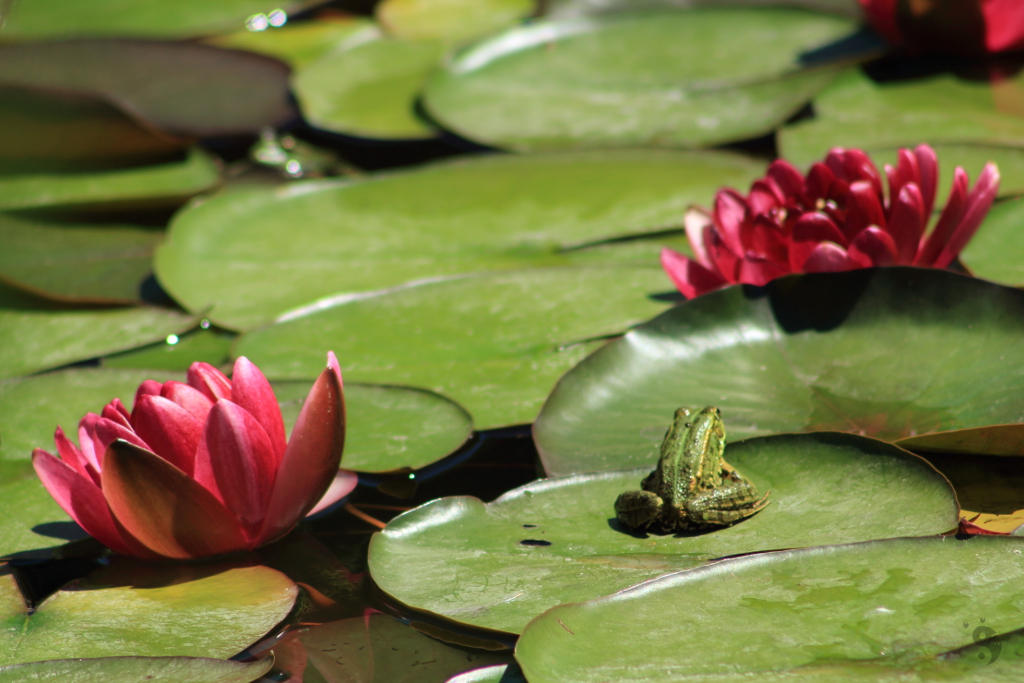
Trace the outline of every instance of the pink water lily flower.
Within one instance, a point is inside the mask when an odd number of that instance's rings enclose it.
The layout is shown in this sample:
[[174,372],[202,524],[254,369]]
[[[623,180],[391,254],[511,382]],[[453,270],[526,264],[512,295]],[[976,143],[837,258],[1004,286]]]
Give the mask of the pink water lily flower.
[[79,446],[75,446],[58,426],[54,438],[60,459],[37,447],[33,453],[33,466],[46,488],[59,504],[86,532],[117,553],[145,558],[199,558],[259,547],[284,535],[311,510],[333,502],[322,498],[329,489],[336,502],[356,484],[353,476],[338,476],[345,434],[345,413],[342,378],[336,357],[329,352],[327,367],[314,383],[287,442],[283,419],[271,386],[259,369],[244,357],[237,359],[231,380],[206,362],[191,365],[186,383],[146,381],[139,386],[131,413],[116,397],[99,415],[88,413],[79,424]]
[[1015,0],[859,0],[872,27],[893,45],[906,45],[913,51],[948,51],[970,53],[1013,51],[1024,49],[1024,1]]
[[773,161],[765,177],[754,182],[747,197],[731,189],[719,190],[711,213],[695,207],[685,215],[685,229],[695,259],[669,249],[662,250],[661,265],[682,294],[689,298],[735,283],[762,285],[789,273],[842,271],[876,266],[899,265],[945,268],[953,261],[975,233],[997,195],[1000,177],[995,164],[987,163],[972,191],[965,171],[957,166],[949,199],[930,233],[926,233],[935,200],[939,166],[934,151],[925,144],[913,150],[899,149],[897,167],[885,166],[889,194],[884,193],[882,179],[873,162],[862,150],[835,148],[823,162],[813,164],[806,177],[785,160]]

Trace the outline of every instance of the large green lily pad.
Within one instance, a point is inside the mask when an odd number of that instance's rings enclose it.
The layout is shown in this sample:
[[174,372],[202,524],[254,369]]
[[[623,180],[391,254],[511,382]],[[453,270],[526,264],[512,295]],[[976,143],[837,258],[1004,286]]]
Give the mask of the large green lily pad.
[[237,335],[229,332],[202,327],[182,335],[175,335],[155,344],[128,351],[101,359],[102,366],[108,368],[186,371],[193,362],[205,362],[218,367],[225,365],[230,360],[230,349]]
[[856,26],[846,18],[781,8],[705,8],[688,11],[623,13],[558,21],[542,21],[508,31],[467,49],[431,80],[423,97],[426,108],[439,123],[465,137],[494,146],[525,151],[590,147],[638,146],[699,147],[760,136],[784,121],[834,78],[841,67],[799,68],[797,55],[839,39]]
[[284,123],[295,115],[288,99],[288,68],[277,60],[255,54],[223,49],[198,43],[130,40],[96,40],[82,39],[40,43],[17,43],[0,45],[0,84],[51,89],[93,94],[113,103],[139,118],[165,130],[199,136],[244,134]]
[[729,445],[725,458],[772,501],[762,512],[734,526],[695,536],[632,534],[615,520],[614,503],[619,493],[636,488],[653,467],[543,480],[515,489],[488,505],[473,497],[452,497],[432,501],[391,521],[371,542],[368,564],[379,588],[404,604],[481,627],[517,632],[532,618],[556,604],[591,599],[675,570],[696,566],[716,557],[775,549],[944,532],[956,525],[958,506],[948,482],[923,460],[887,443],[847,434],[818,433],[757,438]]
[[647,297],[664,290],[665,277],[659,268],[625,266],[531,270],[464,277],[419,285],[345,303],[244,334],[235,345],[234,353],[247,356],[273,378],[315,377],[323,365],[323,349],[334,349],[346,377],[355,380],[426,387],[450,397],[470,411],[479,429],[531,421],[557,379],[588,350],[582,342],[620,333],[664,308],[665,303]]
[[379,32],[369,18],[350,15],[327,15],[322,17],[263,31],[239,30],[230,34],[211,37],[205,42],[221,47],[259,53],[277,58],[296,69],[319,58],[337,47],[346,44],[349,39],[362,40],[357,34],[367,31],[376,36]]
[[117,557],[110,565],[58,591],[28,614],[11,574],[0,577],[0,664],[7,665],[54,659],[89,658],[123,656],[182,656],[227,659],[260,638],[289,613],[299,590],[286,576],[268,567],[232,564],[152,565]]
[[251,16],[280,8],[290,13],[318,4],[318,0],[297,0],[274,5],[261,0],[158,0],[142,3],[119,0],[94,0],[86,4],[71,0],[38,0],[34,2],[18,2],[5,9],[4,33],[9,38],[34,39],[74,36],[115,36],[185,38],[242,28]]
[[163,236],[161,232],[124,225],[103,225],[56,223],[26,220],[0,213],[0,240],[4,245],[0,258],[0,279],[46,297],[70,301],[135,303],[140,297],[140,284],[151,272],[152,253]]
[[414,113],[415,102],[427,78],[438,66],[447,49],[445,43],[433,40],[413,41],[384,38],[377,29],[375,36],[367,30],[354,35],[329,53],[299,69],[293,79],[294,89],[306,119],[315,127],[334,132],[366,138],[421,139],[434,137],[437,131]]
[[0,283],[0,379],[5,379],[88,359],[148,343],[182,332],[195,324],[192,317],[169,310],[148,306],[107,309],[73,309],[49,308],[47,302]]
[[907,268],[885,268],[826,274],[793,276],[771,282],[765,289],[730,287],[683,303],[600,350],[563,377],[535,423],[535,438],[548,474],[615,469],[650,462],[676,406],[721,406],[730,439],[775,432],[830,429],[860,433],[888,440],[950,430],[1024,422],[1024,350],[1018,342],[1024,329],[1024,292],[945,271]]
[[621,680],[668,681],[828,681],[845,680],[956,681],[1019,680],[1022,670],[1019,635],[974,644],[979,635],[1006,634],[1024,627],[1021,609],[1024,541],[1015,538],[981,537],[965,541],[948,538],[895,539],[742,557],[671,575],[597,600],[553,608],[528,626],[517,644],[516,657],[530,683]]
[[961,254],[962,261],[976,276],[1011,285],[1024,284],[1024,258],[1020,258],[1024,244],[1024,199],[1013,199],[998,203],[992,208],[978,232]]
[[778,135],[781,156],[804,168],[824,157],[832,147],[855,147],[867,150],[880,169],[884,163],[895,165],[897,148],[927,143],[936,148],[940,163],[938,206],[943,205],[952,181],[954,167],[962,166],[974,180],[987,161],[997,162],[1001,172],[1000,195],[1024,194],[1024,121],[1019,112],[1002,110],[994,100],[992,87],[986,82],[965,81],[949,76],[939,76],[928,79],[877,84],[858,70],[851,70],[816,96],[814,101],[815,117],[783,128]]
[[135,683],[140,680],[149,683],[250,683],[269,671],[274,661],[272,657],[253,662],[238,662],[204,658],[180,657],[109,657],[91,659],[52,660],[0,667],[0,683],[18,683],[29,680],[37,682],[56,681],[62,683]]
[[0,210],[42,209],[46,208],[83,209],[162,208],[177,206],[196,194],[214,189],[221,181],[217,162],[208,154],[195,147],[184,160],[125,169],[74,173],[34,173],[0,175]]
[[458,42],[472,40],[505,27],[525,18],[535,11],[535,0],[384,0],[375,7],[375,16],[389,34],[399,38],[412,40],[435,39]]
[[[347,415],[346,438],[342,464],[345,469],[363,472],[385,472],[402,468],[419,469],[454,452],[473,434],[472,418],[461,406],[438,394],[410,387],[369,385],[346,382],[344,389]],[[286,381],[273,384],[289,432],[311,387],[312,382]]]
[[230,328],[245,329],[268,323],[285,310],[337,293],[373,291],[423,279],[460,273],[571,263],[575,253],[564,250],[609,239],[680,227],[683,213],[690,203],[708,203],[721,185],[745,186],[763,172],[763,164],[730,154],[659,151],[607,151],[586,153],[472,158],[374,178],[364,182],[299,182],[275,191],[240,192],[213,199],[179,213],[154,261],[160,281],[182,305],[198,313],[213,304],[210,319]]

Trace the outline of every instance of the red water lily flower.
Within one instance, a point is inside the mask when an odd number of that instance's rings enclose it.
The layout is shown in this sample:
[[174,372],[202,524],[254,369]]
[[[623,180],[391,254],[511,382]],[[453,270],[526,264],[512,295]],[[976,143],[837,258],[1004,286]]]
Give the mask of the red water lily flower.
[[936,154],[928,145],[922,145],[913,150],[899,149],[897,167],[885,166],[889,198],[884,195],[881,177],[872,161],[860,150],[833,149],[823,162],[815,163],[805,177],[785,160],[772,162],[766,177],[754,182],[747,197],[727,188],[716,194],[713,212],[693,208],[685,215],[685,228],[695,259],[669,249],[661,251],[662,266],[678,288],[688,298],[734,283],[761,285],[789,273],[842,271],[876,266],[901,265],[947,268],[975,233],[996,196],[1000,176],[994,163],[986,165],[972,191],[964,169],[956,167],[950,196],[930,235],[925,232],[934,204],[938,174]]
[[33,453],[33,466],[46,488],[59,504],[86,532],[117,553],[146,558],[198,558],[260,547],[286,534],[304,515],[333,501],[323,499],[326,491],[336,502],[356,485],[353,475],[338,475],[345,434],[343,386],[337,358],[329,352],[327,367],[314,383],[287,443],[283,419],[271,386],[259,369],[243,356],[235,363],[232,380],[207,363],[194,363],[187,373],[188,383],[145,381],[139,386],[131,412],[116,398],[98,415],[89,413],[79,423],[79,446],[75,446],[58,426],[54,440],[60,459],[37,447]]
[[1024,1],[1014,0],[859,0],[872,27],[893,45],[905,45],[915,51],[1001,52],[1024,49]]

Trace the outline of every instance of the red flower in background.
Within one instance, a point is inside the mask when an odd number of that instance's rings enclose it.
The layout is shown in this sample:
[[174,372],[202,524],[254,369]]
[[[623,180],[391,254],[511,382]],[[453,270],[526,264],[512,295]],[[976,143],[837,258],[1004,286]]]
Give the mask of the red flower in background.
[[1024,3],[1020,0],[859,0],[872,27],[893,45],[906,45],[914,51],[998,52],[1024,49]]
[[859,150],[832,149],[823,163],[814,163],[806,177],[782,159],[772,163],[765,178],[755,181],[746,197],[731,189],[718,191],[712,213],[692,208],[686,215],[686,231],[695,260],[669,249],[662,250],[661,263],[680,291],[689,298],[734,283],[761,285],[788,273],[840,271],[877,266],[904,265],[946,268],[974,235],[997,194],[1000,174],[994,164],[987,164],[972,191],[964,169],[956,167],[951,195],[931,233],[925,234],[934,203],[938,173],[936,154],[925,144],[913,150],[900,149],[896,168],[885,166],[889,192],[886,199],[880,174],[866,154]]
[[340,499],[354,487],[355,477],[338,472],[344,442],[345,416],[342,379],[336,357],[328,353],[328,366],[315,381],[287,443],[282,416],[271,386],[259,369],[244,357],[237,360],[231,380],[209,364],[195,362],[188,371],[188,383],[145,381],[137,390],[131,413],[116,398],[98,415],[89,413],[80,421],[78,448],[57,427],[55,441],[60,459],[37,447],[32,462],[41,481],[61,507],[93,537],[118,553],[146,558],[196,558],[255,548],[282,537],[308,512]]

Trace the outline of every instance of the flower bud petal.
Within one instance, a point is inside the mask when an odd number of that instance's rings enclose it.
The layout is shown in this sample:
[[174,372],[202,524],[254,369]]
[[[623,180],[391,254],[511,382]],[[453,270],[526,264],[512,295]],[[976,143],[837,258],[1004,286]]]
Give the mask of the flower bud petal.
[[191,364],[187,372],[188,384],[205,395],[212,403],[222,398],[232,400],[232,388],[231,381],[222,373],[210,364],[199,362]]
[[683,296],[693,298],[709,291],[720,288],[728,283],[716,273],[709,270],[700,264],[673,250],[666,248],[661,251],[661,263],[666,273]]
[[263,428],[270,440],[275,458],[275,467],[283,456],[286,445],[286,437],[284,424],[280,408],[272,388],[261,371],[245,357],[241,357],[236,360],[232,376],[232,401],[250,413]]
[[[195,454],[202,436],[202,423],[186,410],[169,399],[158,396],[143,396],[132,412],[132,425],[137,435],[143,440],[145,445],[136,444],[155,453],[188,475],[193,473]],[[128,438],[128,442],[135,442]]]

